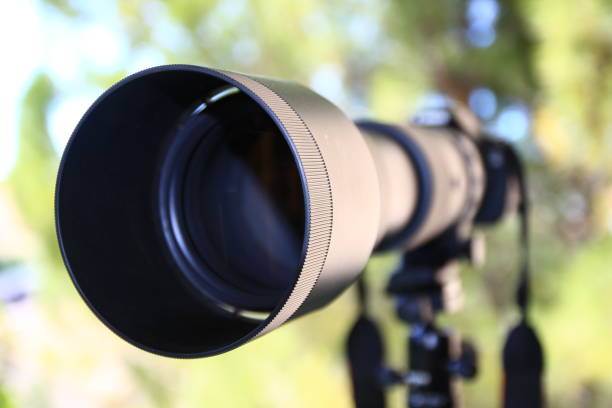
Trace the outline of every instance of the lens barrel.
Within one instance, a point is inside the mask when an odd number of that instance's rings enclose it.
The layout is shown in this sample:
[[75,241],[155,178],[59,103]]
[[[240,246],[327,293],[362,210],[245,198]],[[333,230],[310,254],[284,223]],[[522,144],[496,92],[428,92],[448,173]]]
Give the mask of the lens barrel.
[[291,319],[327,305],[356,279],[375,248],[382,250],[419,244],[470,213],[482,194],[482,173],[478,158],[471,157],[473,145],[442,130],[399,127],[362,122],[355,126],[336,106],[310,90],[296,83],[186,65],[155,67],[127,77],[101,95],[80,121],[63,154],[56,186],[56,225],[62,256],[76,288],[95,314],[120,337],[147,351],[173,357],[203,357],[225,352],[276,328]]

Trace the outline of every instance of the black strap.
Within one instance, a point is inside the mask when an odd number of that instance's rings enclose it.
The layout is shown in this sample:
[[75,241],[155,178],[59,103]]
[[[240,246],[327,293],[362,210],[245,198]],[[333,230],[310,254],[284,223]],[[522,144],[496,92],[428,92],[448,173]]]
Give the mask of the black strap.
[[384,347],[380,332],[375,322],[368,314],[368,296],[364,273],[362,273],[357,284],[357,290],[359,306],[359,314],[349,334],[346,345],[346,351],[350,369],[355,407],[360,408],[385,408],[386,402],[383,383],[381,377],[384,361]]
[[529,323],[528,311],[530,299],[530,284],[531,270],[530,259],[529,204],[526,177],[520,160],[516,152],[507,144],[505,154],[509,170],[518,184],[519,200],[517,211],[520,222],[519,240],[521,255],[520,273],[516,291],[516,302],[521,314],[520,322],[510,330],[503,350],[504,382],[504,408],[541,408],[544,404],[542,378],[544,362],[542,346],[535,331]]
[[368,311],[369,303],[367,287],[365,279],[365,271],[363,271],[359,278],[357,282],[357,293],[359,312],[362,315],[367,315]]
[[519,241],[521,256],[520,274],[516,294],[516,303],[520,310],[522,318],[526,319],[527,315],[530,296],[530,290],[529,290],[531,270],[530,259],[530,251],[529,210],[529,203],[526,178],[521,161],[515,151],[508,145],[506,145],[506,158],[509,170],[515,178],[518,185],[519,200],[518,204],[517,213],[520,222]]

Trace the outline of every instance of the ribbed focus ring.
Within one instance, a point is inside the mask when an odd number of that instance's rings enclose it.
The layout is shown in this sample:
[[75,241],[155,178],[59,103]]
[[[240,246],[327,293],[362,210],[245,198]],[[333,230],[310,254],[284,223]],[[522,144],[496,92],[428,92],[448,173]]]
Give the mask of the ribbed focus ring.
[[333,219],[332,196],[329,176],[325,163],[318,145],[308,126],[289,104],[280,96],[269,88],[253,79],[233,73],[222,71],[223,74],[236,81],[252,92],[266,105],[283,127],[297,153],[300,164],[299,167],[306,181],[307,200],[306,200],[308,212],[305,243],[306,247],[304,260],[296,282],[289,296],[278,312],[256,336],[260,336],[278,327],[291,318],[304,302],[314,287],[324,267],[330,245]]

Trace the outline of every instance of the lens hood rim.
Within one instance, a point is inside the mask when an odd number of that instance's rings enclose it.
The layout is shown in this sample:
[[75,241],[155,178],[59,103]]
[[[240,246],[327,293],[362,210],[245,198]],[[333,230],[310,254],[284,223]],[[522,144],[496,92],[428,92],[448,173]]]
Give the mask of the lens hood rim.
[[[133,345],[150,352],[170,357],[193,358],[216,355],[233,349],[276,328],[291,319],[327,304],[355,280],[370,255],[376,234],[379,206],[377,195],[369,197],[378,187],[373,163],[366,146],[354,124],[331,103],[305,87],[290,82],[250,76],[191,65],[165,65],[147,69],[128,76],[111,87],[94,102],[79,122],[68,142],[60,163],[56,185],[54,210],[57,237],[63,261],[78,292],[97,317],[116,334]],[[266,319],[261,321],[239,318],[239,323],[251,327],[248,332],[221,346],[188,352],[162,349],[135,338],[115,327],[96,306],[82,287],[72,266],[62,230],[63,215],[59,204],[62,198],[64,173],[73,145],[85,123],[108,98],[124,86],[145,77],[170,70],[192,72],[215,78],[244,92],[268,114],[285,138],[296,161],[305,194],[305,240],[300,272],[290,289]],[[349,161],[359,159],[360,184],[356,186],[351,185],[354,175],[345,174]],[[350,220],[356,214],[364,214],[360,226],[351,227]],[[351,189],[352,197],[332,199],[336,193],[344,197],[346,189]],[[349,233],[353,235],[350,247],[343,239]],[[352,156],[343,155],[337,158],[344,149],[350,149]],[[339,139],[330,141],[328,133]]]

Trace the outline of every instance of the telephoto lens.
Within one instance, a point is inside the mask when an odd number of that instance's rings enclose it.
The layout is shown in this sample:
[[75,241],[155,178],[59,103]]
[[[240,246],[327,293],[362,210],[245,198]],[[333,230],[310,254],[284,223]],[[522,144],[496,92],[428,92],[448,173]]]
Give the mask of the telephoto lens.
[[332,103],[297,83],[186,65],[155,67],[127,77],[101,95],[80,121],[63,154],[56,186],[56,225],[62,256],[76,288],[92,310],[110,329],[132,344],[150,352],[173,357],[201,357],[223,353],[276,328],[290,320],[326,305],[356,280],[373,251],[409,247],[423,243],[451,225],[473,219],[483,194],[485,181],[482,162],[473,138],[459,128],[352,122]]

